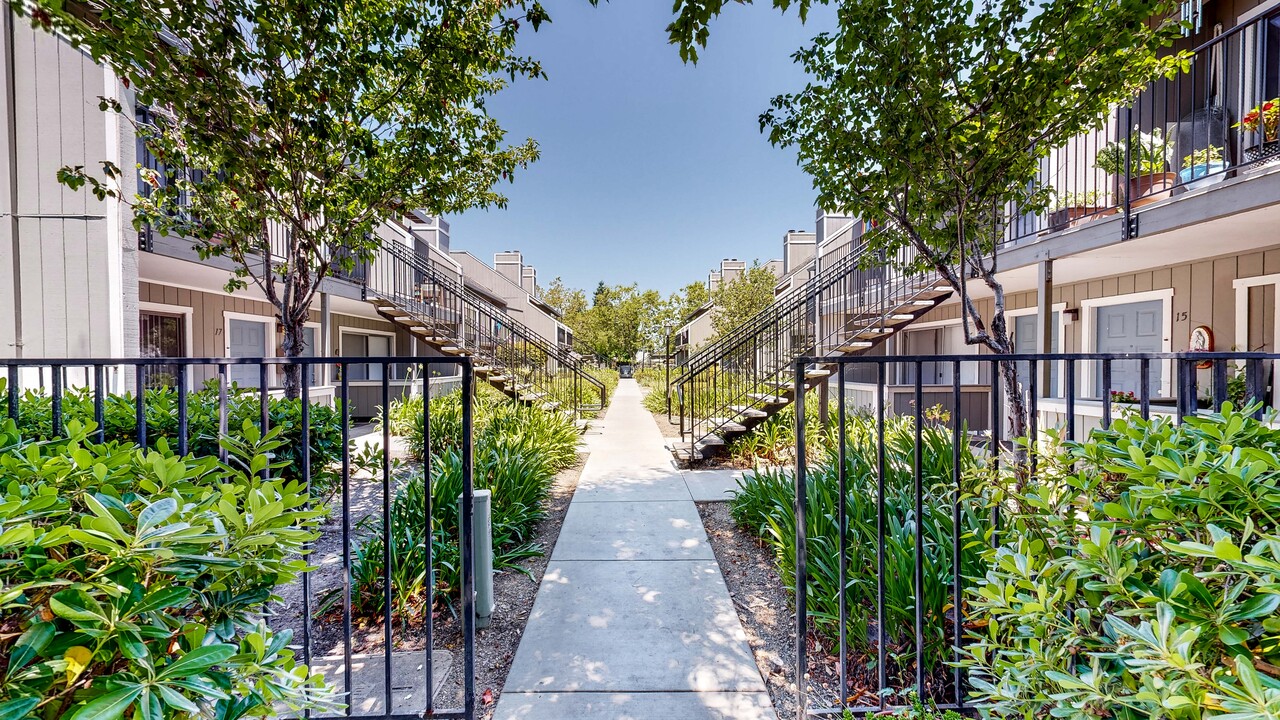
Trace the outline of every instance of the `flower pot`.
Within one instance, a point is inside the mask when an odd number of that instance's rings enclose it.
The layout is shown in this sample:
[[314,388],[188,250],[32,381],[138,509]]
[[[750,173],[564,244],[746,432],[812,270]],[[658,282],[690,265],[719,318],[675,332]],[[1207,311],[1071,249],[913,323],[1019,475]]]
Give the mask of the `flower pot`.
[[1130,179],[1128,185],[1128,194],[1131,206],[1139,206],[1155,202],[1169,197],[1173,189],[1178,184],[1178,175],[1173,173],[1155,173],[1149,175],[1137,177]]
[[1198,164],[1180,171],[1178,175],[1186,190],[1193,190],[1224,181],[1227,162],[1215,161],[1206,164]]
[[1097,216],[1110,213],[1108,208],[1089,206],[1078,206],[1059,209],[1051,212],[1048,217],[1050,231],[1057,231],[1079,226],[1091,220]]
[[1280,139],[1272,139],[1262,143],[1244,148],[1244,154],[1245,160],[1251,164],[1264,166],[1274,164],[1280,161]]

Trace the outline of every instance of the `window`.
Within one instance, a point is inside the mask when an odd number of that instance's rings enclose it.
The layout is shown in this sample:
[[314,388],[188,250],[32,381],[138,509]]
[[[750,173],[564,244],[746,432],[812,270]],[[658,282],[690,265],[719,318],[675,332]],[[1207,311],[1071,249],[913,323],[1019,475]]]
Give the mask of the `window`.
[[[394,337],[387,335],[366,334],[343,332],[341,342],[341,355],[348,357],[386,357],[393,355],[392,342]],[[349,366],[349,381],[381,381],[383,377],[383,366],[377,362],[366,364],[353,364]]]
[[[310,358],[317,357],[316,349],[318,348],[318,328],[311,326],[304,326],[303,333],[304,348],[299,356]],[[319,385],[319,379],[321,376],[321,366],[314,364],[305,366],[306,382],[309,387],[314,387]]]
[[[186,318],[183,314],[155,311],[141,311],[139,318],[140,327],[139,354],[141,358],[177,358],[186,356]],[[143,368],[144,386],[148,388],[177,386],[178,366],[165,364]]]

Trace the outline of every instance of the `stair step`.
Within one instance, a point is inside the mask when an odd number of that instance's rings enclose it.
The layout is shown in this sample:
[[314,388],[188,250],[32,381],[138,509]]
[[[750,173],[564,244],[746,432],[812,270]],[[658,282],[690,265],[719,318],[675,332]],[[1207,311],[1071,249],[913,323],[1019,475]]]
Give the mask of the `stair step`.
[[855,352],[867,349],[873,347],[874,343],[867,341],[855,341],[837,347],[837,350],[844,353]]
[[740,416],[753,419],[762,419],[768,417],[768,413],[753,407],[739,405],[730,407]]
[[472,368],[476,374],[487,374],[492,373],[494,369],[492,367],[481,365],[477,365]]
[[819,379],[829,377],[834,373],[830,370],[824,369],[810,369],[805,371],[805,377],[808,379]]
[[931,307],[937,304],[936,300],[926,299],[916,299],[904,303],[904,305],[920,307]]
[[696,446],[699,450],[706,447],[720,447],[726,444],[725,440],[719,435],[713,433],[706,436],[699,440]]
[[540,406],[542,410],[549,412],[556,410],[562,404],[558,401],[548,401]]
[[731,433],[739,433],[746,432],[747,428],[744,426],[727,418],[714,418],[706,421],[722,432]]
[[886,316],[888,319],[898,321],[910,320],[914,320],[916,316],[914,314],[902,313],[893,313]]
[[776,405],[783,404],[787,404],[789,400],[765,393],[751,393],[747,396],[767,404],[772,404]]
[[696,447],[687,442],[676,442],[668,446],[668,449],[677,460],[684,461],[690,460],[697,461],[704,459],[704,454]]
[[380,312],[385,315],[397,318],[409,317],[410,313],[394,305],[389,305],[381,308]]
[[508,376],[502,375],[491,375],[488,379],[489,382],[495,384],[501,384],[505,382],[510,379]]
[[542,399],[546,397],[546,393],[532,393],[528,394],[523,394],[519,397],[521,401],[531,403]]

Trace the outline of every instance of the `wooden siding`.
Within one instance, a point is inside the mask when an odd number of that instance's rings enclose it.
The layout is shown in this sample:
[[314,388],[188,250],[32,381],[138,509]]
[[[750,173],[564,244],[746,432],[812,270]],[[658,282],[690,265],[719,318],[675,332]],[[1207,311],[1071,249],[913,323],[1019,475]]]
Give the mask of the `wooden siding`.
[[109,289],[107,269],[120,263],[108,241],[107,213],[119,211],[115,203],[98,201],[84,190],[70,190],[57,181],[56,172],[65,165],[96,168],[101,161],[125,154],[108,144],[106,115],[98,108],[98,97],[106,93],[106,72],[88,57],[54,35],[32,28],[27,19],[12,17],[14,106],[4,97],[4,113],[13,119],[16,143],[12,148],[5,136],[6,159],[15,163],[16,187],[11,185],[8,167],[0,175],[0,210],[11,217],[0,224],[0,349],[0,358],[16,355],[17,308],[21,306],[22,352],[27,357],[101,357],[113,354],[111,306],[121,306],[123,298]]
[[[1206,259],[1194,262],[1054,286],[1052,303],[1064,303],[1067,308],[1080,308],[1083,301],[1165,289],[1173,289],[1171,346],[1174,351],[1186,351],[1191,330],[1200,325],[1210,326],[1215,337],[1217,350],[1231,350],[1235,334],[1235,292],[1233,280],[1280,273],[1280,245],[1237,255]],[[961,307],[955,297],[921,317],[917,323],[960,319]],[[1037,307],[1037,290],[1009,292],[1006,297],[1007,311]],[[1082,322],[1067,324],[1062,352],[1083,352]],[[1264,318],[1254,318],[1253,323],[1266,323],[1267,329],[1274,326],[1274,302],[1266,309]],[[975,301],[984,319],[989,319],[992,305],[989,297]]]

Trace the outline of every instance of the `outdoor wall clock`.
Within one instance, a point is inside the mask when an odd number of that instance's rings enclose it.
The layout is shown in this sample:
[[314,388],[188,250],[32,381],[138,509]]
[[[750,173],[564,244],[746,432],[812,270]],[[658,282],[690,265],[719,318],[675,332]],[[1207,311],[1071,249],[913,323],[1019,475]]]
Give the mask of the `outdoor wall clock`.
[[[1201,325],[1196,327],[1191,331],[1189,341],[1189,352],[1211,352],[1214,348],[1213,333],[1209,327]],[[1202,369],[1206,369],[1212,366],[1211,361],[1204,361],[1197,364],[1197,368]]]

